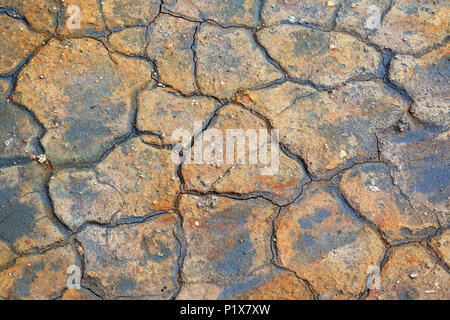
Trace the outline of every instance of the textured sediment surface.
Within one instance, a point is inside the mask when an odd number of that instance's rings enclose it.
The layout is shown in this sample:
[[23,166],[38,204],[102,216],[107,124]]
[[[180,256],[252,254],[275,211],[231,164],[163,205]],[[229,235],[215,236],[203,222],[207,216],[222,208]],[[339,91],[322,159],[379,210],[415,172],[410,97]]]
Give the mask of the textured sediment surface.
[[[450,96],[449,1],[442,0],[103,0],[0,0],[0,299],[450,299]],[[250,161],[269,146],[261,139],[240,158],[236,149],[225,153],[236,161],[195,161],[199,153],[218,151],[215,136],[225,137],[230,130],[246,130],[267,138],[278,133],[279,153],[269,150],[278,161],[274,172],[270,162]],[[176,140],[174,132],[189,132],[189,139]],[[186,162],[179,164],[173,155],[184,156]],[[72,289],[73,279],[80,279],[80,286]]]

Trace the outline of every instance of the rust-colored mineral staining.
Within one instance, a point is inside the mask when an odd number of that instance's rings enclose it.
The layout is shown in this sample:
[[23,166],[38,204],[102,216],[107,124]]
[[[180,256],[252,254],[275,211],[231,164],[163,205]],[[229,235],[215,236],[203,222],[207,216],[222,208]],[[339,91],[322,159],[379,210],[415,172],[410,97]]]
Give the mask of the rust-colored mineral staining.
[[450,299],[450,142],[450,92],[449,1],[412,0],[263,0],[0,0],[0,299],[39,299],[86,300],[109,299],[293,299]]

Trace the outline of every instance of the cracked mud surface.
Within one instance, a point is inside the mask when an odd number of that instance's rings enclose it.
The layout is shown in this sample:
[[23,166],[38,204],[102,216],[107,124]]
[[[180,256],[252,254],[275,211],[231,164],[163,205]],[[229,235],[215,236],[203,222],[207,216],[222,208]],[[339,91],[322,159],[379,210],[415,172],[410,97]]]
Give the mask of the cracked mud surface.
[[[450,4],[444,0],[223,0],[0,0],[0,299],[450,299],[450,152],[449,148]],[[277,128],[280,142],[279,169],[274,175],[261,175],[262,164],[175,164],[171,158],[173,131],[182,128],[192,132],[197,121],[203,130],[252,129],[269,134]],[[81,289],[67,289],[68,266],[76,265],[81,269]],[[79,30],[66,28],[69,5],[78,5],[82,18]],[[372,287],[373,270],[379,270],[380,287]],[[198,136],[188,143],[195,148]]]

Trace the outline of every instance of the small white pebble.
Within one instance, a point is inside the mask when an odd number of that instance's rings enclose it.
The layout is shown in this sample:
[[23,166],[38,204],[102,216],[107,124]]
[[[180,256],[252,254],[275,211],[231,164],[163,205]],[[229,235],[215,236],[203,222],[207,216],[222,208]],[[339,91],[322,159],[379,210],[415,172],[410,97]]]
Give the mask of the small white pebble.
[[45,154],[41,154],[38,156],[37,157],[38,162],[42,164],[43,163],[47,161],[47,158]]
[[5,145],[8,146],[13,142],[13,138],[10,138],[5,141],[4,142]]

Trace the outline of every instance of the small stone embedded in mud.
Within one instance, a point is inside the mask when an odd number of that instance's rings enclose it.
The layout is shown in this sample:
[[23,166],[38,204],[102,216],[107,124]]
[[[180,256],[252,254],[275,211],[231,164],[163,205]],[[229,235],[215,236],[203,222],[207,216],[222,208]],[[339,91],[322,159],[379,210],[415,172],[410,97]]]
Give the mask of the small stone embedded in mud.
[[[218,199],[217,196],[212,195],[212,196],[203,197],[200,201],[197,202],[197,207],[202,208],[210,208],[212,209],[216,207]],[[199,222],[196,222],[196,226],[197,224]]]

